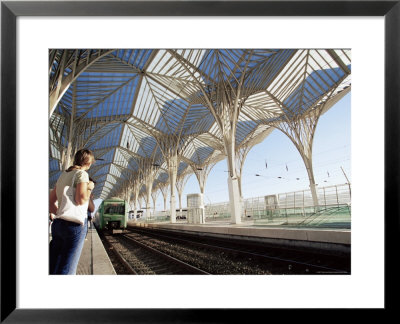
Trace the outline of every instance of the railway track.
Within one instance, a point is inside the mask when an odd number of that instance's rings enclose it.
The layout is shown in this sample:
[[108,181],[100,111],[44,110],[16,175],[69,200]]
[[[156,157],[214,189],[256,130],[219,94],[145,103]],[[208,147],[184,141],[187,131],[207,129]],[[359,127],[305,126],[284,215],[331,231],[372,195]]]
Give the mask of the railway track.
[[122,234],[116,235],[110,235],[104,232],[101,235],[107,250],[118,274],[350,274],[350,259],[314,253],[275,248],[268,246],[229,239],[214,238],[160,230],[136,228],[131,228]]
[[[349,258],[302,251],[296,251],[284,249],[280,249],[247,243],[240,241],[201,237],[162,230],[134,229],[130,228],[130,236],[135,235],[137,240],[140,240],[148,244],[157,246],[161,249],[164,244],[164,250],[168,250],[168,253],[174,255],[199,255],[199,259],[186,262],[194,262],[196,266],[215,274],[311,274],[350,274],[350,262]],[[224,268],[219,270],[219,264]],[[213,259],[216,263],[211,263]],[[187,259],[193,259],[188,256]]]
[[175,274],[200,274],[204,275],[209,273],[185,262],[154,248],[123,234],[117,235],[111,235],[108,233],[104,232],[102,236],[103,241],[107,246],[107,250],[110,251],[114,258],[111,260],[116,268],[116,272],[119,274]]

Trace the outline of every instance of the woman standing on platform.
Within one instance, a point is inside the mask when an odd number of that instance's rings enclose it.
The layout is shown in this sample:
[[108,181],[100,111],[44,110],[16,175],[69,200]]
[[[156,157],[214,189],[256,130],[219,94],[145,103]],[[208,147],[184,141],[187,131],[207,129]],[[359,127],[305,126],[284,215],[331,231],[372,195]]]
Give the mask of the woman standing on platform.
[[75,274],[83,246],[85,237],[87,230],[87,213],[91,192],[94,187],[94,183],[90,181],[88,173],[86,172],[95,161],[93,153],[87,149],[82,149],[75,153],[74,164],[61,174],[57,181],[56,186],[50,193],[49,205],[50,213],[56,215],[51,227],[52,239],[50,243],[50,251],[49,270],[50,274]]
[[[94,197],[92,193],[89,200],[88,211],[87,210],[88,223],[88,228],[91,228],[92,226],[92,213],[93,213],[95,209],[94,200],[93,202]],[[88,181],[93,182],[94,186],[96,184],[96,180],[95,182],[90,176]]]

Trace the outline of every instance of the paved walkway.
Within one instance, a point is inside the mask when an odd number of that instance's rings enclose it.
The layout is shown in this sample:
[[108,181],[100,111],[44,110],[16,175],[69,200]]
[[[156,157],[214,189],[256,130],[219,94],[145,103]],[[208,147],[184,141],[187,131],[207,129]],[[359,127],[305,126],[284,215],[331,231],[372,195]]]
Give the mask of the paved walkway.
[[78,264],[77,275],[117,275],[100,239],[97,232],[95,228],[89,228],[80,259]]

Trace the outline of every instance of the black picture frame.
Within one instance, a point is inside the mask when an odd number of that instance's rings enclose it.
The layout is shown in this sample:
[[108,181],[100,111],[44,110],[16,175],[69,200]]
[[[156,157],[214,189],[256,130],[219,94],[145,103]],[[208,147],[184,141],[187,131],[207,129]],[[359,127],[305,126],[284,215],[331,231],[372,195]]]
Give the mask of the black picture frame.
[[[16,163],[17,159],[16,134],[16,20],[18,16],[384,16],[385,20],[385,145],[385,176],[384,183],[385,197],[384,201],[385,217],[385,310],[393,310],[396,306],[396,297],[399,275],[389,264],[393,261],[394,253],[389,252],[399,234],[399,174],[398,170],[400,150],[399,144],[400,70],[400,1],[264,1],[70,1],[1,1],[1,8],[1,322],[10,323],[112,323],[146,323],[150,322],[165,323],[239,322],[242,318],[256,319],[258,315],[265,316],[264,310],[256,309],[76,309],[16,309],[16,302],[16,214]],[[52,292],[48,292],[49,298],[53,298]]]

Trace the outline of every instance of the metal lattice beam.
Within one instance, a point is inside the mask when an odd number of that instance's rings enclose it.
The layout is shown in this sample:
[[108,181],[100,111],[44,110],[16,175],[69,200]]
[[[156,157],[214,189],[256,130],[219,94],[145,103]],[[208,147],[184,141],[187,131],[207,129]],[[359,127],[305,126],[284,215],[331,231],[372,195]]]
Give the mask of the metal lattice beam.
[[[61,166],[76,149],[86,147],[94,151],[98,161],[88,172],[99,179],[94,193],[103,199],[113,195],[133,198],[135,205],[145,189],[147,204],[154,185],[159,191],[161,183],[157,178],[162,174],[180,178],[190,167],[204,186],[207,173],[215,163],[227,157],[231,177],[240,181],[242,167],[248,152],[254,145],[262,140],[275,128],[282,130],[299,147],[310,146],[318,118],[351,89],[351,51],[346,49],[171,49],[164,50],[140,49],[79,49],[69,50],[55,49],[49,51],[50,149],[50,186],[54,186],[55,180]],[[181,170],[180,164],[188,166]],[[170,179],[165,179],[164,188]]]

